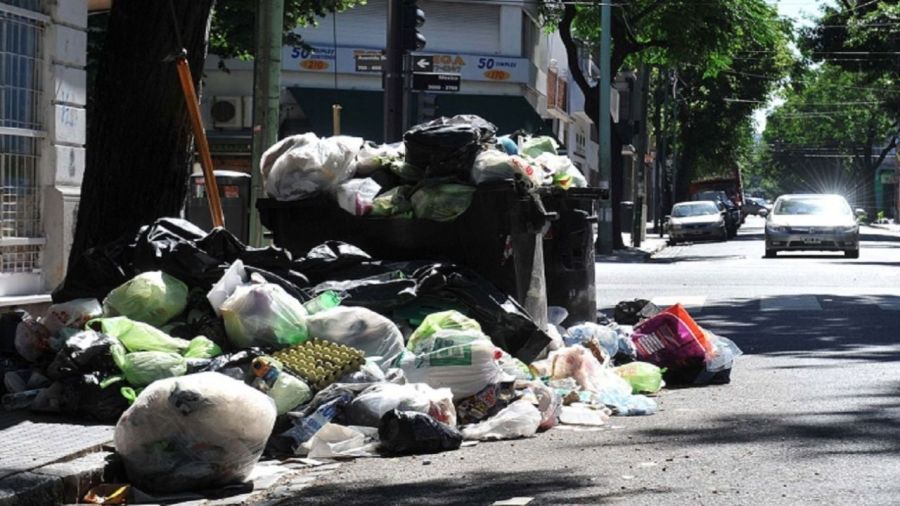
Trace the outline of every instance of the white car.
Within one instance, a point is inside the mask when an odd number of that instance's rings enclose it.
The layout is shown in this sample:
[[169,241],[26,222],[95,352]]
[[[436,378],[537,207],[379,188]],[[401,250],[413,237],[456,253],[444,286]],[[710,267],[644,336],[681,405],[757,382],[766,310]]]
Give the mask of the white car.
[[856,216],[843,196],[830,194],[794,194],[780,196],[774,204],[771,212],[768,216],[765,231],[765,257],[770,258],[775,257],[779,251],[803,251],[807,250],[842,251],[849,258],[859,258],[859,227]]
[[711,201],[693,201],[674,204],[668,223],[669,242],[675,244],[680,241],[699,239],[717,239],[723,241],[727,239],[727,233],[724,212],[720,210],[717,202]]

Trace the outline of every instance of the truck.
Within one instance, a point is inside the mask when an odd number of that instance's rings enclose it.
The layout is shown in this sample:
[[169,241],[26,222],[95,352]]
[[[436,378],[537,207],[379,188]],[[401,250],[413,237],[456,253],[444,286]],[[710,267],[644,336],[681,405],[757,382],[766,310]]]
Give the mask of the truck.
[[729,237],[736,236],[737,230],[746,218],[746,214],[743,210],[744,198],[740,171],[736,169],[734,175],[730,177],[707,178],[693,181],[689,187],[689,192],[692,200],[711,200],[720,202],[724,205],[726,214],[726,222]]

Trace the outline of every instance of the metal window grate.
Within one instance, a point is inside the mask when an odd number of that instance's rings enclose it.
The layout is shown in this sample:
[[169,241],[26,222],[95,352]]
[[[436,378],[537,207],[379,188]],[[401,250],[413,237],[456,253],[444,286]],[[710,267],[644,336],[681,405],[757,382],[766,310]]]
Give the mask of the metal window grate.
[[0,135],[0,246],[7,238],[35,238],[41,236],[39,180],[38,175],[38,140],[33,138]]
[[43,0],[4,0],[4,3],[8,4],[12,6],[27,10],[38,12],[43,12]]
[[0,127],[40,130],[42,126],[40,102],[42,93],[43,24],[39,21],[19,16],[8,12],[0,11]]
[[21,273],[35,273],[40,272],[40,265],[41,245],[23,245],[21,246],[0,246],[0,274]]

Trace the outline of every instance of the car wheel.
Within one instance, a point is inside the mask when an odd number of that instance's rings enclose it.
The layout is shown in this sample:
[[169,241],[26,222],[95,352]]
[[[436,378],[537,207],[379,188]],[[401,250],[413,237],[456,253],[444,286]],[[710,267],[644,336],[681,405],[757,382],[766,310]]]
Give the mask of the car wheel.
[[777,250],[773,249],[766,249],[765,252],[765,258],[775,258],[777,255]]
[[854,249],[856,250],[848,250],[844,251],[845,257],[850,258],[859,258],[859,249]]
[[728,240],[728,235],[727,231],[723,228],[720,232],[719,240],[723,242]]

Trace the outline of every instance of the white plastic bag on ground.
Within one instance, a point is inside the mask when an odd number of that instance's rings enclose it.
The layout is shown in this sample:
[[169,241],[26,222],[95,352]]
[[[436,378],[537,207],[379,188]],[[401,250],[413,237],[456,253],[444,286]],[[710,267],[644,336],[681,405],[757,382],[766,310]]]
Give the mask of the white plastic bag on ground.
[[606,409],[595,409],[579,402],[569,406],[563,406],[560,413],[560,423],[568,425],[603,426],[610,419]]
[[102,307],[97,299],[76,299],[64,303],[54,304],[49,307],[44,317],[41,321],[47,329],[52,335],[56,335],[62,328],[69,328],[84,329],[85,324],[92,319],[102,316]]
[[302,444],[301,448],[307,451],[307,458],[342,458],[365,457],[379,457],[377,450],[379,443],[377,428],[369,427],[347,426],[331,423],[327,423],[308,441]]
[[532,436],[536,433],[541,422],[541,414],[537,407],[525,400],[519,400],[511,404],[492,417],[479,423],[463,427],[461,431],[465,440],[493,440],[512,439]]
[[[336,136],[312,141],[307,138],[304,143],[299,143],[283,152],[271,165],[271,170],[263,173],[265,177],[264,186],[268,195],[278,200],[287,201],[300,199],[318,192],[328,190],[353,177],[353,161],[363,143],[362,138],[345,136]],[[265,153],[263,157],[264,163],[269,161]]]
[[301,343],[307,340],[306,311],[302,304],[277,285],[268,283],[239,286],[220,308],[228,339],[235,347],[242,348],[255,346],[280,348]]
[[[394,364],[401,368],[410,382],[417,383],[425,383],[435,388],[450,388],[455,399],[462,399],[475,395],[490,384],[506,381],[512,379],[504,373],[497,363],[502,353],[488,340],[476,340],[466,344],[452,345],[440,349],[436,344],[431,353],[414,354],[407,351],[396,360]],[[435,336],[435,342],[442,338],[442,334],[460,331],[440,331]]]
[[592,340],[596,340],[605,351],[609,357],[613,357],[618,353],[619,347],[619,335],[614,329],[591,322],[587,322],[567,328],[568,337],[565,340],[566,346],[572,346],[579,345]]
[[335,190],[335,198],[340,207],[349,213],[355,216],[363,216],[371,212],[374,200],[381,190],[381,186],[371,178],[363,179],[351,179],[338,185]]
[[348,406],[346,412],[348,420],[355,425],[378,427],[381,419],[384,414],[393,409],[397,409],[401,411],[414,411],[428,414],[437,420],[451,426],[456,426],[456,411],[452,401],[452,392],[447,388],[435,389],[425,384],[419,383],[400,384],[386,383],[378,383],[361,392]]
[[122,415],[116,426],[114,439],[117,451],[122,458],[130,482],[147,492],[168,493],[215,488],[246,480],[259,459],[274,425],[276,414],[275,405],[270,398],[245,384],[218,373],[200,373],[155,382],[142,391],[132,406]]
[[362,350],[367,357],[380,357],[379,364],[385,367],[404,350],[403,336],[398,327],[389,319],[367,308],[338,306],[307,317],[306,322],[310,336],[323,339]]

